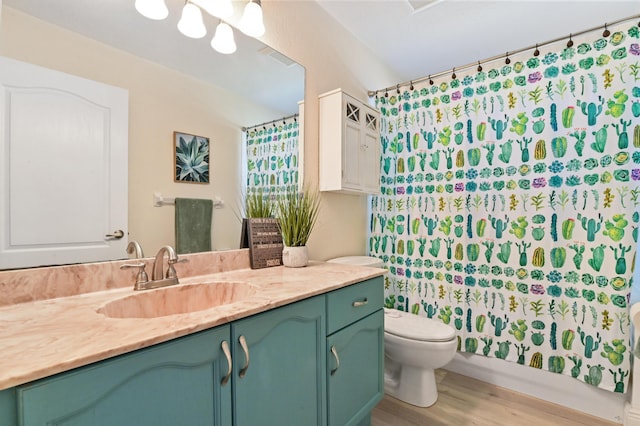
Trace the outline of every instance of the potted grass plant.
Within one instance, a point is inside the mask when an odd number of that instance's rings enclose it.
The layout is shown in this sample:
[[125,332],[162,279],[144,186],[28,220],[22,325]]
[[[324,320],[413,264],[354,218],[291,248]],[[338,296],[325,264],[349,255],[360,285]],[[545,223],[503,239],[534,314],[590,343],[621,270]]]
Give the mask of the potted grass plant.
[[290,192],[283,195],[276,200],[276,215],[279,220],[280,229],[282,234],[284,246],[282,259],[284,266],[291,267],[305,267],[308,263],[308,258],[307,243],[318,216],[320,202],[319,193],[306,189],[298,192]]

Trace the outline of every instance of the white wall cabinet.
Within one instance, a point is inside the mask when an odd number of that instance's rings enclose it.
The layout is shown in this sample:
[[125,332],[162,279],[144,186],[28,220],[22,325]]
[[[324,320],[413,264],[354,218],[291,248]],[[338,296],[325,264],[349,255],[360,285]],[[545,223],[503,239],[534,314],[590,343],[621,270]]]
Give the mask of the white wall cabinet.
[[319,96],[320,189],[322,191],[335,191],[354,194],[380,194],[380,163],[379,132],[380,116],[379,112],[341,90],[337,89]]

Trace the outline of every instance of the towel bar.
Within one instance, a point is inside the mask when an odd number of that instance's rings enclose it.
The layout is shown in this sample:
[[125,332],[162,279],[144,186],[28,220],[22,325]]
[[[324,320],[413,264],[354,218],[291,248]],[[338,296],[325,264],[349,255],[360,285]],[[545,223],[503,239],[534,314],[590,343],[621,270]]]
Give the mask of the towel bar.
[[[154,192],[153,197],[153,203],[154,207],[160,207],[168,205],[175,205],[175,198],[163,197],[160,192]],[[218,209],[224,207],[224,201],[219,197],[214,197],[212,201],[213,201],[213,207]]]

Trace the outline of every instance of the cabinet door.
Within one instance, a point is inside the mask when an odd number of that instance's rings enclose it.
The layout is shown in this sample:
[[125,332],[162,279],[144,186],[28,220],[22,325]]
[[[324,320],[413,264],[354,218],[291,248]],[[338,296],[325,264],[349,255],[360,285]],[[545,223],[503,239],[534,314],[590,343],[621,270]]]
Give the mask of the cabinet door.
[[[319,296],[232,323],[232,333],[234,345],[234,426],[274,425],[326,425],[325,346],[325,296]],[[244,349],[240,341],[247,342]]]
[[382,398],[384,393],[383,384],[383,359],[384,320],[382,309],[328,337],[327,342],[327,355],[328,425],[335,426],[358,425],[362,419],[368,417],[372,409]]
[[221,378],[225,376],[229,367],[221,346],[223,342],[228,342],[229,326],[221,327],[189,336],[39,381],[18,388],[18,423],[25,426],[50,424],[103,426],[124,425],[231,425],[231,381],[221,386]]
[[[363,141],[362,139],[363,148],[360,153],[359,164],[360,182],[364,191],[371,194],[380,194],[380,133],[378,129],[379,123],[379,117],[378,113],[365,107],[363,111],[364,116],[363,121]],[[410,141],[405,141],[405,143],[410,143]]]
[[16,415],[16,392],[15,388],[11,388],[0,391],[0,425],[12,426],[17,424]]
[[367,172],[361,169],[362,154],[365,148],[363,141],[362,119],[364,112],[360,104],[352,101],[345,95],[343,103],[343,115],[344,135],[343,146],[342,183],[345,188],[360,190],[362,185],[362,174]]

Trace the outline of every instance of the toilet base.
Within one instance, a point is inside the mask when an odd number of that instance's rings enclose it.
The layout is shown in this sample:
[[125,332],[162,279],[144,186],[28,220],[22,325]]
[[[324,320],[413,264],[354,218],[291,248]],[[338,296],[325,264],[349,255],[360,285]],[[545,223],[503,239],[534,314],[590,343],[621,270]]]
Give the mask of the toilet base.
[[438,395],[434,371],[433,369],[424,369],[408,366],[402,366],[385,356],[385,378],[384,389],[386,394],[405,402],[420,407],[428,407],[432,405],[437,401]]

